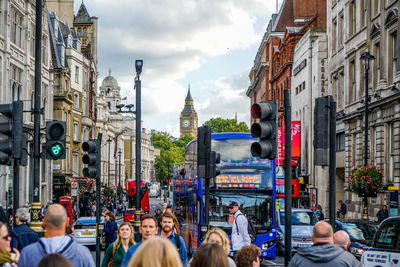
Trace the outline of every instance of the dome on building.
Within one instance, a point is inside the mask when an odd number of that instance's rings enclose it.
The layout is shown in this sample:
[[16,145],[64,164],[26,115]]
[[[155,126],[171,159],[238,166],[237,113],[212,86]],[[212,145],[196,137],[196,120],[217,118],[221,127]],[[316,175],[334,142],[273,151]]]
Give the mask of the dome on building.
[[118,83],[116,79],[112,76],[111,75],[111,70],[109,70],[109,76],[106,77],[103,81],[101,87],[104,88],[109,87],[114,88],[118,88]]

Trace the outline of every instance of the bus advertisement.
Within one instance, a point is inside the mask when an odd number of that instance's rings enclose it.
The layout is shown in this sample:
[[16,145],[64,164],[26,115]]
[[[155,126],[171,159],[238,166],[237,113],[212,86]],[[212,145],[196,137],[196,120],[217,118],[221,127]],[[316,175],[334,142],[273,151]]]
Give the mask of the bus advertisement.
[[[180,209],[185,223],[181,225],[181,233],[184,237],[190,254],[201,245],[201,238],[208,227],[218,227],[222,229],[230,236],[234,220],[233,215],[229,213],[228,205],[231,200],[238,203],[241,211],[245,214],[256,230],[257,236],[255,243],[261,250],[261,259],[276,259],[276,252],[275,203],[275,161],[252,157],[250,151],[251,143],[255,140],[249,133],[216,133],[211,135],[211,150],[221,154],[221,162],[219,166],[222,173],[210,182],[209,211],[204,210],[204,179],[197,177],[197,139],[191,141],[186,147],[184,163],[179,163],[174,165],[173,191],[174,209]],[[209,212],[209,226],[204,227],[203,223],[204,217],[204,212]]]

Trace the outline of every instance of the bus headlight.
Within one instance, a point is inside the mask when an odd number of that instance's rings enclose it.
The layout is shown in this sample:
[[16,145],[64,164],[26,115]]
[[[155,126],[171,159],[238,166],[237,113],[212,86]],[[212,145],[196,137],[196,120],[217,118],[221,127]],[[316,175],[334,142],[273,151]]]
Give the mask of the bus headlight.
[[262,245],[262,250],[265,250],[273,246],[275,242],[273,239],[272,241],[264,242]]
[[350,250],[350,252],[354,255],[359,255],[361,256],[363,254],[364,250],[360,248],[351,247]]

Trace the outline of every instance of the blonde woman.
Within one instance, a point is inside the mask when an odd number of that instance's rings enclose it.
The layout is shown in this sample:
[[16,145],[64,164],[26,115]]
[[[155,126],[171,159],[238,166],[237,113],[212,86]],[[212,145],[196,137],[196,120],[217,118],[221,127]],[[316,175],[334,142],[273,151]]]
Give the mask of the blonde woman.
[[[206,237],[205,235],[204,243],[212,243],[219,244],[224,250],[227,256],[230,252],[230,243],[227,234],[222,229],[218,228],[212,228],[211,230],[207,232]],[[234,261],[230,257],[226,257],[228,258],[229,267],[234,267],[236,266]]]
[[134,230],[129,222],[123,222],[119,227],[117,233],[117,238],[115,242],[110,244],[107,248],[105,255],[102,262],[101,267],[113,266],[114,267],[120,267],[123,259],[125,255],[129,248],[135,244],[134,239]]
[[133,257],[130,261],[128,267],[181,267],[183,266],[179,255],[175,246],[169,240],[156,236],[147,240],[138,248]]

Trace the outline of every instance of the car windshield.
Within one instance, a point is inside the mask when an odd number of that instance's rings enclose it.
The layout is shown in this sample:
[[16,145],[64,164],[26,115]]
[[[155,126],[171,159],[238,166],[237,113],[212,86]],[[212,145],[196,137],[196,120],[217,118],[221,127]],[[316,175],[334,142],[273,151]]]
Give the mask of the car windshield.
[[374,223],[368,224],[363,223],[361,224],[357,224],[357,227],[361,229],[366,240],[373,240],[373,239],[378,227],[378,224],[372,224]]
[[232,192],[223,192],[219,191],[210,194],[210,201],[209,220],[211,226],[224,228],[229,233],[233,223],[233,215],[229,213],[228,205],[230,201],[236,201],[240,207],[240,210],[246,215],[248,219],[253,225],[257,233],[265,233],[269,231],[273,223],[273,203],[272,196],[264,192],[238,192],[239,190]]
[[126,214],[134,214],[135,212],[135,210],[128,210],[127,209]]
[[356,224],[352,223],[343,223],[343,230],[344,230],[349,234],[350,238],[350,239],[355,240],[366,240],[364,236],[363,232]]
[[[292,225],[315,225],[315,224],[317,221],[317,219],[313,211],[292,211]],[[284,211],[280,211],[280,219],[281,225],[284,225],[285,223],[285,216]]]

